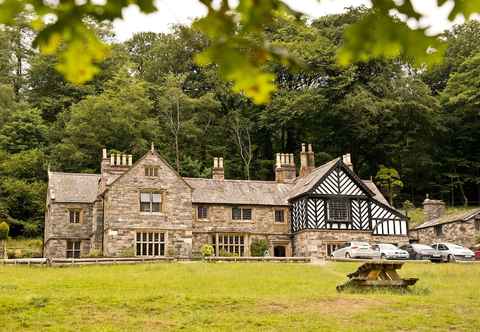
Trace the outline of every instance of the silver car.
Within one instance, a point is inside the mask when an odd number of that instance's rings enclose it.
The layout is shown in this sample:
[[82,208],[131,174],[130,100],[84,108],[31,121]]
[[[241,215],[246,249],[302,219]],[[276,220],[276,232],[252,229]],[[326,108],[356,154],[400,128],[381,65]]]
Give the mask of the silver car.
[[451,262],[458,260],[475,260],[475,255],[473,251],[465,247],[458,245],[450,243],[436,243],[431,246],[440,253],[444,261]]
[[396,246],[392,244],[388,244],[382,243],[380,244],[376,244],[372,245],[373,249],[378,251],[381,259],[407,259],[409,258],[409,254],[407,251],[400,249]]
[[337,258],[373,258],[377,259],[381,257],[379,251],[373,250],[371,246],[367,242],[363,242],[351,241],[353,242],[348,242],[343,246],[332,253],[332,257]]

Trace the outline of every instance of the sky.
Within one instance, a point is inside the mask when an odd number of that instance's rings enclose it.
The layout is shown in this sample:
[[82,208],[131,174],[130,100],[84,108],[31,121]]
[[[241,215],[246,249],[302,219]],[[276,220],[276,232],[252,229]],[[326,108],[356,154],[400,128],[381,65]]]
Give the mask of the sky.
[[[156,13],[148,15],[141,14],[137,6],[131,6],[125,9],[123,13],[124,19],[114,21],[114,27],[118,41],[123,41],[129,39],[134,33],[150,31],[155,32],[168,32],[170,28],[173,24],[188,24],[194,19],[202,16],[206,14],[206,8],[197,0],[157,0],[156,3],[159,9]],[[461,23],[462,19],[460,18],[450,23],[447,18],[452,6],[452,2],[447,2],[441,7],[437,7],[437,0],[414,0],[413,2],[416,9],[424,15],[419,25],[426,27],[431,27],[426,31],[431,34],[437,34],[449,28],[455,23]],[[346,7],[364,5],[370,6],[370,0],[285,0],[291,7],[312,17],[317,17],[329,14],[340,13],[345,10]]]

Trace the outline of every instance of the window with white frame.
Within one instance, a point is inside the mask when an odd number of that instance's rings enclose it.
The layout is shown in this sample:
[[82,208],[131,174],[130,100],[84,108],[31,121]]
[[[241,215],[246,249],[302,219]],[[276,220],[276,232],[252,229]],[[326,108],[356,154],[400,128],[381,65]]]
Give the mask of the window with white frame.
[[136,256],[164,256],[165,252],[165,234],[161,232],[136,232]]
[[70,210],[69,211],[69,222],[74,224],[79,223],[80,223],[81,214],[81,210],[77,209],[72,209]]
[[244,256],[245,252],[245,248],[244,235],[236,234],[218,234],[218,244],[216,241],[217,236],[215,235],[212,236],[212,244],[214,248],[214,252],[216,256],[224,256],[228,254],[231,254],[240,256]]
[[69,258],[80,258],[81,248],[81,241],[73,240],[67,240],[67,244],[66,257]]
[[140,211],[143,212],[161,212],[162,198],[162,196],[160,192],[141,192],[140,195]]
[[331,199],[328,203],[328,218],[330,221],[345,222],[349,221],[349,207],[348,200],[342,199]]
[[145,169],[145,176],[150,177],[158,177],[158,172],[159,168],[155,166],[146,166]]
[[233,207],[232,210],[232,220],[241,221],[239,220],[247,221],[251,221],[252,219],[252,210],[251,208],[247,208]]

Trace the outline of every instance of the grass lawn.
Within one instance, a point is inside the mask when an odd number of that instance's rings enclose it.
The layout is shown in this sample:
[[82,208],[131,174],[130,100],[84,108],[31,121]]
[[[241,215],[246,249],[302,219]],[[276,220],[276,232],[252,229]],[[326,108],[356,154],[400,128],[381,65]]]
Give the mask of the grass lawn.
[[381,292],[359,294],[349,293],[338,294],[334,286],[346,280],[346,274],[356,269],[358,263],[329,263],[325,265],[270,263],[164,263],[140,265],[94,266],[55,268],[16,266],[0,266],[0,331],[144,331],[175,330],[198,331],[224,330],[299,331],[480,331],[480,264],[421,264],[407,263],[399,273],[404,277],[417,277],[421,279],[409,294]]

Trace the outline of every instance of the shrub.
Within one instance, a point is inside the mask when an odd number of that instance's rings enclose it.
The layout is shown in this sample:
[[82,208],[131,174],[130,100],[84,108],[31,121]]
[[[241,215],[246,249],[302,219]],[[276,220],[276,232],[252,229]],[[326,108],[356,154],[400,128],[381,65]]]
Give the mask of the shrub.
[[96,249],[91,249],[88,255],[89,258],[93,258],[102,257],[102,254],[100,250]]
[[9,232],[9,226],[6,222],[2,222],[1,224],[0,222],[0,240],[7,240]]
[[227,251],[223,250],[220,250],[220,253],[219,253],[221,257],[239,257],[239,254],[235,253],[231,253]]
[[257,257],[261,257],[265,255],[265,253],[268,249],[268,244],[266,240],[265,239],[261,239],[261,240],[256,239],[254,240],[253,240],[250,247],[251,253],[252,256]]
[[213,246],[208,244],[204,244],[201,248],[201,253],[203,257],[209,257],[213,255],[214,250]]

